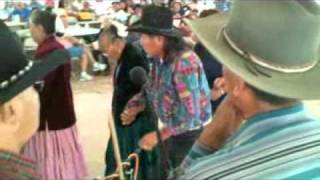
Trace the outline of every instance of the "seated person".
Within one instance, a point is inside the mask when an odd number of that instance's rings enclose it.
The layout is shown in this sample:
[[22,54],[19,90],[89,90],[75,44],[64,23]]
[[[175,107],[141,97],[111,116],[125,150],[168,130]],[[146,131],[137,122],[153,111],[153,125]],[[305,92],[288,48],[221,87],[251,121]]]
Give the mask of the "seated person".
[[63,51],[55,52],[51,55],[45,57],[45,60],[38,63],[29,61],[25,57],[21,47],[17,40],[6,26],[3,21],[0,21],[0,60],[0,130],[0,175],[1,179],[11,179],[15,180],[26,179],[39,179],[39,177],[36,173],[35,164],[31,161],[20,155],[20,150],[36,131],[39,125],[39,102],[38,95],[32,85],[38,80],[53,70],[59,65],[64,64],[68,58],[67,52]]
[[31,10],[26,7],[25,3],[21,2],[17,2],[15,5],[15,9],[11,13],[10,12],[9,19],[12,20],[14,16],[18,16],[19,17],[21,22],[27,22],[29,17],[31,14]]
[[88,2],[84,2],[83,4],[83,8],[79,11],[78,15],[78,19],[81,21],[90,21],[95,19],[95,13],[93,9],[91,9],[90,4]]
[[87,72],[89,62],[90,60],[93,66],[93,71],[102,71],[107,67],[103,64],[101,64],[95,61],[91,53],[90,48],[89,48],[85,45],[81,43],[79,39],[69,35],[65,32],[68,27],[67,14],[63,9],[58,12],[58,16],[56,20],[56,30],[61,36],[62,37],[58,38],[59,42],[64,45],[66,49],[70,52],[72,59],[80,59],[81,63],[81,68],[80,81],[87,81],[92,80],[92,76],[90,76]]

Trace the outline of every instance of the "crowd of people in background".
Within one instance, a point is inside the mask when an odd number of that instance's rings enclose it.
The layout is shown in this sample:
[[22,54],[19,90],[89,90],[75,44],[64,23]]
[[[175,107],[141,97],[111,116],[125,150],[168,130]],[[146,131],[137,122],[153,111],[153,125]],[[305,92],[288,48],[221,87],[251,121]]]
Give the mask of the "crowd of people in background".
[[[8,21],[23,22],[28,22],[30,16],[32,11],[37,9],[42,10],[47,10],[54,13],[57,17],[56,32],[61,36],[60,41],[70,52],[72,59],[76,59],[80,61],[81,70],[80,75],[80,81],[88,81],[93,79],[92,75],[89,74],[89,66],[93,66],[93,73],[107,69],[109,69],[110,64],[97,61],[96,53],[91,51],[98,50],[97,46],[92,46],[87,43],[83,43],[80,39],[70,36],[65,32],[68,26],[75,24],[78,21],[99,21],[101,24],[100,28],[104,27],[109,21],[116,21],[121,23],[127,27],[130,27],[138,23],[142,15],[142,7],[150,3],[149,1],[138,1],[138,2],[131,0],[107,1],[99,0],[92,1],[82,0],[76,0],[71,3],[67,4],[62,0],[56,1],[46,1],[33,0],[29,1],[3,1],[3,8],[0,9],[1,19]],[[192,48],[196,44],[196,40],[188,27],[184,24],[184,19],[197,19],[202,14],[215,6],[206,1],[203,2],[195,0],[185,2],[180,0],[171,0],[169,1],[159,1],[161,5],[170,8],[174,14],[174,25],[183,32],[185,36],[184,38]],[[223,0],[224,1],[216,1],[216,8],[223,10],[227,10],[230,3],[231,2]],[[130,41],[136,41],[138,38],[135,33],[132,33],[126,38]]]
[[[122,161],[126,161],[132,153],[139,152],[140,161],[137,179],[228,179],[272,177],[283,179],[319,178],[319,144],[320,124],[312,117],[307,117],[300,100],[320,98],[319,89],[303,81],[302,77],[318,81],[318,67],[320,36],[319,18],[320,6],[314,1],[243,1],[215,0],[212,7],[202,5],[209,2],[198,0],[136,1],[132,0],[104,1],[75,0],[71,2],[46,0],[42,1],[32,0],[28,3],[6,1],[1,12],[0,30],[1,62],[5,68],[0,68],[0,127],[4,133],[0,141],[0,159],[10,159],[10,163],[0,165],[0,175],[7,178],[52,179],[82,179],[88,177],[87,166],[78,137],[71,85],[72,67],[74,62],[80,62],[80,81],[93,81],[93,74],[111,68],[114,89],[112,101],[112,110]],[[16,34],[10,31],[3,21],[26,23],[36,47],[34,55],[35,62],[26,60]],[[70,34],[70,30],[84,22],[97,23],[98,32],[85,38]],[[109,140],[105,158],[105,176],[109,176],[118,170],[114,154],[113,143]],[[139,78],[146,78],[144,82],[134,82],[133,70],[138,71]],[[22,111],[28,115],[38,110],[40,115],[32,114],[22,122]],[[36,103],[36,92],[28,87],[33,84],[41,103]],[[233,7],[228,16],[231,20],[226,22],[226,12]],[[19,125],[31,123],[23,130]],[[300,27],[306,28],[306,34],[302,34]],[[301,21],[292,21],[290,16],[295,17]],[[34,164],[23,158],[35,160]],[[1,51],[8,51],[9,58]],[[305,76],[294,76],[304,72]],[[23,157],[13,154],[21,152]],[[34,110],[28,109],[28,102]]]
[[[177,167],[182,161],[208,120],[220,101],[210,103],[210,91],[216,78],[221,76],[222,71],[219,63],[213,63],[214,59],[200,43],[186,24],[185,19],[193,20],[203,16],[219,12],[215,9],[200,11],[196,0],[187,3],[176,0],[158,4],[162,9],[156,6],[144,9],[150,4],[146,1],[136,3],[130,0],[112,1],[96,1],[76,0],[67,5],[64,1],[60,0],[54,9],[54,3],[33,0],[29,3],[7,1],[4,10],[8,15],[5,21],[27,22],[33,39],[38,46],[35,53],[35,58],[40,59],[60,48],[66,49],[72,60],[78,60],[80,64],[80,81],[92,80],[88,67],[92,66],[92,72],[105,70],[106,65],[98,61],[93,55],[94,51],[99,51],[101,55],[116,64],[114,72],[114,89],[112,106],[120,147],[121,157],[125,158],[139,147],[144,151],[139,155],[142,161],[139,173],[139,179],[165,179],[173,168]],[[23,149],[24,155],[36,161],[36,169],[41,178],[47,179],[68,178],[81,178],[86,176],[87,172],[81,147],[77,139],[76,118],[74,112],[72,93],[70,86],[70,78],[72,66],[68,63],[46,76],[43,80],[40,95],[40,128]],[[154,103],[141,105],[134,101],[141,101],[140,86],[131,82],[129,72],[136,66],[144,67],[146,71],[153,74],[154,83],[149,91],[158,91],[153,98]],[[99,39],[88,42],[68,34],[69,27],[73,27],[75,23],[84,21],[99,21],[101,32]],[[110,140],[106,154],[106,175],[112,174],[116,167],[112,145]],[[161,31],[149,31],[146,36],[143,31],[133,29],[151,22],[149,29],[157,28]],[[157,116],[165,124],[166,128],[158,130]],[[163,33],[160,28],[177,29],[169,33]],[[77,162],[77,168],[61,162]],[[158,135],[164,143],[165,147],[159,148]],[[173,65],[167,67],[159,64],[161,60]],[[162,78],[172,78],[176,83],[166,82]],[[197,87],[192,83],[200,76]],[[181,66],[189,61],[193,63],[187,66]],[[69,144],[60,138],[67,139],[73,144]],[[160,20],[152,25],[153,18]],[[169,150],[166,156],[163,148]],[[181,58],[177,63],[173,60],[177,58]],[[189,68],[194,70],[191,72],[185,71]],[[202,112],[194,113],[200,108]],[[57,105],[63,103],[66,107]],[[59,147],[55,151],[52,147]],[[212,71],[211,66],[217,70]],[[155,112],[150,109],[160,110]],[[179,104],[168,102],[180,102]]]

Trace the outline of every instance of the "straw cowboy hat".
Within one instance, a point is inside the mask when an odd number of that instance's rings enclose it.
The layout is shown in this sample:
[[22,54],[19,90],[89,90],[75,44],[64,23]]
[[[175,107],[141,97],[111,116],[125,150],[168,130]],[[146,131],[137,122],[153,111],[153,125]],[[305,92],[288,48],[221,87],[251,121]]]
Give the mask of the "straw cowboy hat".
[[320,8],[319,1],[313,0],[235,0],[232,5],[231,12],[227,14],[219,14],[193,21],[187,22],[199,39],[206,47],[218,60],[248,83],[263,91],[276,95],[289,98],[302,99],[316,99],[320,98],[320,80]]

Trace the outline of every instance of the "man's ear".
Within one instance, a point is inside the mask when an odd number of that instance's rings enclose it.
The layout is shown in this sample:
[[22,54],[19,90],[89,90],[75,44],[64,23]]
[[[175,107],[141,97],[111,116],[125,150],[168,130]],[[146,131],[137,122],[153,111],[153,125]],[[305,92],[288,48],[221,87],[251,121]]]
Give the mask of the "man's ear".
[[1,129],[5,131],[17,131],[20,125],[20,120],[18,120],[22,117],[19,117],[18,110],[20,108],[22,108],[20,104],[15,101],[17,100],[13,99],[0,107],[0,122],[2,127]]
[[233,95],[236,97],[242,96],[246,89],[246,87],[245,82],[241,80],[237,80],[234,87],[232,91]]

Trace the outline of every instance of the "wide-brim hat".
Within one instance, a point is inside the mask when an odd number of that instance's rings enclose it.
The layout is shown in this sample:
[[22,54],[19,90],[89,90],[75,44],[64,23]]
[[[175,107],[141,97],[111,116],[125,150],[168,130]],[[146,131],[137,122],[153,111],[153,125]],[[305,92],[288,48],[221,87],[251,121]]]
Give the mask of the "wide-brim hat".
[[151,5],[144,7],[143,9],[142,16],[139,24],[128,28],[128,31],[132,32],[147,33],[145,34],[161,35],[171,37],[182,37],[183,35],[177,28],[173,26],[173,13],[168,8],[159,6]]
[[8,28],[3,21],[0,21],[0,104],[3,104],[11,99],[20,93],[27,88],[33,85],[36,81],[40,80],[47,74],[59,66],[65,63],[70,59],[67,50],[57,50],[53,52],[49,55],[40,60],[36,60],[32,61],[27,59],[23,52],[21,45],[18,40],[14,35]]
[[230,13],[214,15],[194,21],[187,21],[193,31],[201,42],[208,50],[212,54],[225,66],[249,84],[265,92],[283,97],[299,99],[316,99],[320,98],[320,87],[318,84],[320,81],[320,11],[319,3],[315,1],[301,1],[297,0],[283,1],[249,0],[239,0],[233,2]]

